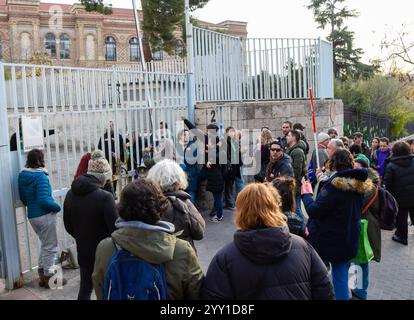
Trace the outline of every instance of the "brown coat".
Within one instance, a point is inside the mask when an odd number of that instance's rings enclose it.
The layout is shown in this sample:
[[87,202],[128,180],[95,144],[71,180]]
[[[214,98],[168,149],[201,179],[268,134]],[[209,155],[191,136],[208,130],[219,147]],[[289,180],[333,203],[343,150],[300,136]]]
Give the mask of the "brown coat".
[[180,190],[175,192],[165,193],[169,201],[169,206],[168,208],[161,218],[164,221],[171,222],[175,227],[175,232],[178,233],[177,237],[190,243],[192,247],[196,250],[193,240],[199,240],[203,239],[205,231],[205,223],[204,219],[200,213],[190,200],[190,194]]

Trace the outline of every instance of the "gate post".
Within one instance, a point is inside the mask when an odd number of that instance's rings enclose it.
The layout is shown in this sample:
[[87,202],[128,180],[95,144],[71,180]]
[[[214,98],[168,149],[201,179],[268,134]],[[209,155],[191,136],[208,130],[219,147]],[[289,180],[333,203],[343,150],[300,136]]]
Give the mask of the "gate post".
[[187,82],[186,86],[188,114],[188,120],[195,124],[195,103],[196,105],[195,96],[195,92],[194,59],[194,53],[193,32],[193,28],[192,24],[190,20],[190,13],[189,0],[185,0],[185,13],[186,31],[187,53]]
[[13,290],[15,282],[19,280],[20,276],[20,271],[19,250],[17,236],[16,217],[13,203],[12,190],[11,164],[8,126],[8,120],[6,100],[5,77],[5,73],[4,64],[0,62],[0,230],[1,258],[4,266],[6,278],[6,287]]

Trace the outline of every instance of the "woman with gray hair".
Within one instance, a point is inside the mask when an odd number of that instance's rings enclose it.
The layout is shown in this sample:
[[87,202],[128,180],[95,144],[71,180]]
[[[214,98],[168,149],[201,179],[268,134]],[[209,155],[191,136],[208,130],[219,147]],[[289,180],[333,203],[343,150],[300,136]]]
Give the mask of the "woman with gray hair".
[[175,230],[180,232],[177,236],[181,239],[188,241],[195,250],[195,248],[193,240],[200,240],[204,237],[205,227],[205,222],[199,211],[196,208],[191,201],[190,195],[184,191],[188,185],[187,178],[185,173],[179,164],[169,159],[166,159],[155,164],[148,173],[147,178],[156,181],[160,186],[165,196],[168,198],[169,202],[168,208],[161,218],[163,221],[172,222],[175,226]]

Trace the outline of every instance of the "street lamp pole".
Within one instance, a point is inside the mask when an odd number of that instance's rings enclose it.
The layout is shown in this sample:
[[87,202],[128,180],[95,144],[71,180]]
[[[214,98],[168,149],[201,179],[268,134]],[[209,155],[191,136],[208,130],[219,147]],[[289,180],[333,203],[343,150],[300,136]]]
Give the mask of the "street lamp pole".
[[193,32],[193,27],[190,20],[190,11],[189,0],[185,0],[185,12],[186,34],[187,56],[187,100],[188,114],[188,118],[193,124],[195,121],[195,107],[196,103],[195,98],[195,88],[194,65],[194,55]]
[[[136,4],[136,0],[132,0],[133,9],[134,13],[137,36],[139,42],[140,56],[140,60],[142,68],[143,73],[145,78],[145,72],[147,72],[145,59],[142,41],[140,29],[140,23],[138,15],[138,12]],[[151,133],[153,130],[153,123],[151,110],[152,108],[152,103],[148,88],[149,82],[145,81],[145,92],[146,98],[148,105],[149,118],[151,127]]]

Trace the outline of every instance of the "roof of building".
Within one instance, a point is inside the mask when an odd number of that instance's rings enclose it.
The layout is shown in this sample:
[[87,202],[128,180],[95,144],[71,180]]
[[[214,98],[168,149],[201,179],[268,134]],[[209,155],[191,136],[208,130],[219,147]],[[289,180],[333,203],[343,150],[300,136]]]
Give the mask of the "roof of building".
[[[116,18],[121,18],[134,19],[134,14],[133,9],[117,8],[113,8],[112,10],[112,14],[109,16]],[[63,13],[70,13],[73,5],[64,4],[48,3],[40,3],[40,11],[49,11],[49,7],[57,5],[62,7],[63,11]]]
[[72,6],[73,5],[65,4],[47,3],[42,3],[42,1],[39,5],[39,10],[42,11],[49,11],[50,7],[55,6],[59,6],[63,9],[63,13],[69,13]]

